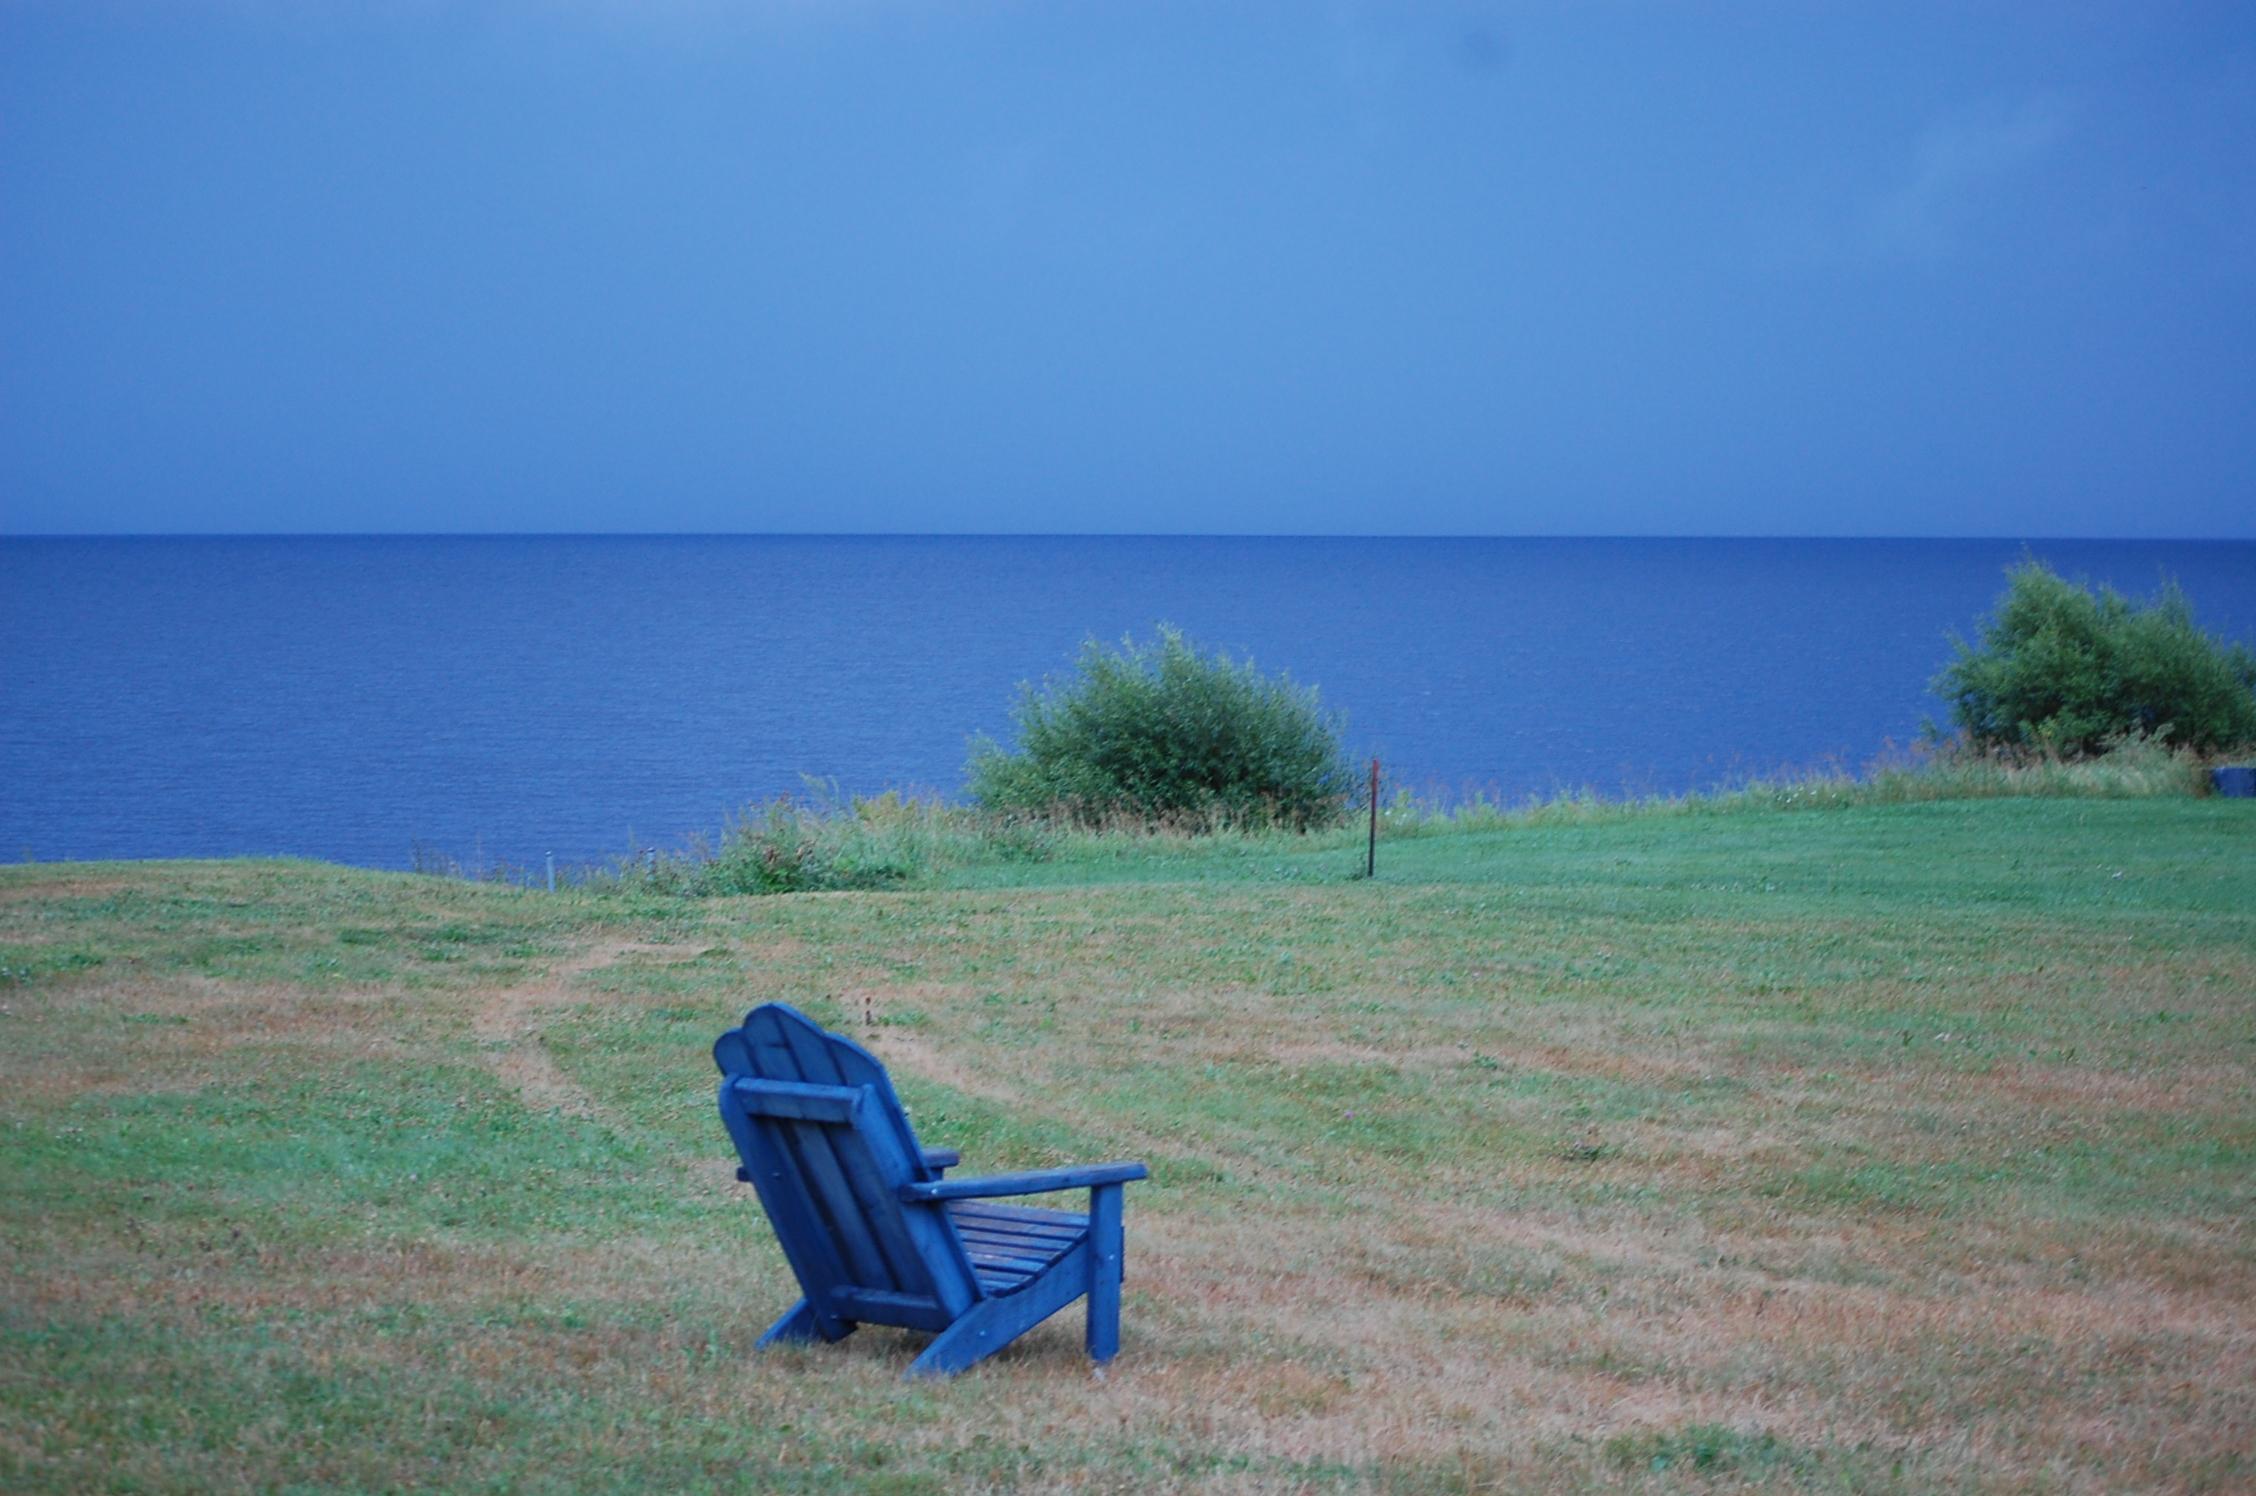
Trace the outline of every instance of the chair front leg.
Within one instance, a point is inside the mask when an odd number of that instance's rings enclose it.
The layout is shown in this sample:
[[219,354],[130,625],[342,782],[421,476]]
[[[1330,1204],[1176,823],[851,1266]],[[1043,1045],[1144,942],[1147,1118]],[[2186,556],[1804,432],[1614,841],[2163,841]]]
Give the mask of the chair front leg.
[[1089,1355],[1100,1364],[1111,1360],[1118,1351],[1124,1242],[1123,1219],[1124,1186],[1118,1182],[1092,1188],[1088,1232],[1091,1278],[1087,1305],[1086,1344]]
[[802,1298],[758,1339],[754,1348],[763,1349],[776,1344],[818,1341],[837,1341],[852,1333],[857,1325],[817,1311],[809,1300]]

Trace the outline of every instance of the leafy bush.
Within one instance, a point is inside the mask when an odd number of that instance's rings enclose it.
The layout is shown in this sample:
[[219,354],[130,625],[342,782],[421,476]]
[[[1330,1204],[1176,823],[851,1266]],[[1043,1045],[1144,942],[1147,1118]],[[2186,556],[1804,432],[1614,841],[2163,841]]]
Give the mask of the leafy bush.
[[1205,656],[1174,629],[1163,626],[1153,644],[1127,639],[1116,652],[1088,641],[1073,677],[1024,687],[1015,714],[1019,744],[1015,753],[988,739],[975,740],[969,770],[970,794],[984,810],[1044,816],[1082,825],[1277,826],[1303,830],[1340,821],[1352,789],[1352,775],[1342,754],[1339,722],[1320,708],[1317,692],[1218,653]]
[[2070,757],[2103,752],[2113,742],[2135,737],[2205,751],[2256,741],[2256,659],[2244,645],[2225,644],[2199,632],[2185,597],[2174,583],[2166,583],[2155,602],[2141,607],[2107,587],[2093,593],[2032,560],[2011,569],[2009,588],[1982,627],[1979,648],[1958,640],[1956,658],[1932,684],[1951,703],[1956,722],[1979,748],[2027,748]]

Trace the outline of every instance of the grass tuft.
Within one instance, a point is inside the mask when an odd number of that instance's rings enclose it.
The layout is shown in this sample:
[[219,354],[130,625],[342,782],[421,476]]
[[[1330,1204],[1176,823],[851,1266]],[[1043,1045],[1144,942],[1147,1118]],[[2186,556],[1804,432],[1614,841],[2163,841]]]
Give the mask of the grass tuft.
[[1617,1437],[1607,1442],[1605,1454],[1622,1468],[1654,1472],[1683,1471],[1703,1475],[1750,1474],[1782,1469],[1799,1471],[1813,1463],[1764,1430],[1748,1431],[1721,1424],[1705,1424]]

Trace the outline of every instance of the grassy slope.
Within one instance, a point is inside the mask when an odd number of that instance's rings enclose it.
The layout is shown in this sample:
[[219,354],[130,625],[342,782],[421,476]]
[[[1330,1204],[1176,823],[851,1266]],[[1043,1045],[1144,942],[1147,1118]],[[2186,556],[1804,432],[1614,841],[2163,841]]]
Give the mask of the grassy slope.
[[[1377,884],[1348,880],[1339,852],[1148,855],[966,872],[956,890],[719,901],[528,893],[302,864],[88,865],[0,870],[0,1487],[494,1486],[950,1489],[987,1484],[1443,1490],[1751,1483],[1847,1489],[2238,1487],[2255,1480],[2256,814],[2229,801],[2007,801],[1621,819],[1429,837],[1385,848]],[[1070,1315],[954,1384],[900,1384],[912,1337],[872,1330],[836,1347],[750,1359],[748,1341],[795,1293],[712,1118],[706,1045],[745,1005],[772,995],[870,1033],[930,1141],[963,1147],[973,1169],[1140,1155],[1156,1178],[1131,1190],[1127,1349],[1106,1381],[1089,1377]]]

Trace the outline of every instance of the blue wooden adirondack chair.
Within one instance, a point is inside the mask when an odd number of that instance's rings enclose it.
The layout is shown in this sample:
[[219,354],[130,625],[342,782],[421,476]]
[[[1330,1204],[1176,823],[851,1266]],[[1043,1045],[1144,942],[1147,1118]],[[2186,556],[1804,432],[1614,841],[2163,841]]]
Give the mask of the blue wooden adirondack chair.
[[[906,1374],[950,1376],[990,1355],[1079,1297],[1087,1296],[1086,1349],[1100,1363],[1118,1351],[1124,1183],[1148,1176],[1142,1162],[1066,1167],[982,1178],[942,1179],[956,1152],[921,1148],[881,1063],[853,1041],[823,1029],[789,1005],[770,1003],[754,1009],[715,1043],[721,1116],[743,1162],[737,1177],[753,1184],[805,1296],[757,1342],[841,1339],[863,1322],[938,1331]],[[1085,1188],[1091,1192],[1088,1213],[994,1203],[1005,1198]]]

